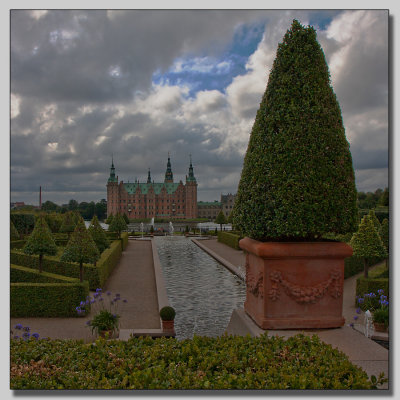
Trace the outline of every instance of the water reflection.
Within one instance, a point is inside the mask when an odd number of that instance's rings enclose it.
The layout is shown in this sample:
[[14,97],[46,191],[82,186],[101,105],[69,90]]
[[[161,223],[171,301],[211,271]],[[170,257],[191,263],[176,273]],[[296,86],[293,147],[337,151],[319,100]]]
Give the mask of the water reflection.
[[192,338],[194,334],[208,336],[217,336],[223,334],[228,324],[232,312],[235,308],[242,307],[245,299],[245,286],[243,282],[198,247],[189,238],[169,236],[165,237],[155,237],[156,244],[166,283],[169,301],[176,311],[175,328],[178,339]]

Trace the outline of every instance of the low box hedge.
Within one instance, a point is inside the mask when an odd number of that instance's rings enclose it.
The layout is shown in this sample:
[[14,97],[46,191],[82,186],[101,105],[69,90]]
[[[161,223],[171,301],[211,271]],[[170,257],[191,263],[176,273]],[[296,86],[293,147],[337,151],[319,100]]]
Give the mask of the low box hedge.
[[[91,291],[103,287],[111,272],[116,265],[122,253],[122,249],[123,241],[117,240],[111,243],[110,247],[103,252],[95,267],[93,264],[83,264],[84,272],[83,271],[84,280],[88,280]],[[79,279],[79,267],[78,263],[64,262],[45,256],[44,255],[42,263],[43,272],[44,271]],[[30,268],[38,269],[38,255],[28,255],[19,250],[12,250],[10,253],[10,262],[13,264],[23,266]]]
[[209,337],[200,337],[179,341],[172,338],[135,338],[125,341],[97,339],[94,344],[88,345],[76,340],[11,340],[10,355],[11,370],[10,381],[11,389],[171,389],[365,389],[375,388],[386,380],[382,376],[369,378],[361,368],[351,363],[345,354],[320,341],[318,336],[309,337],[299,334],[286,340],[281,337],[263,335],[256,338],[235,336]]
[[225,244],[237,250],[240,250],[239,243],[240,239],[243,237],[238,234],[233,233],[224,231],[218,231],[217,236],[218,234],[218,242],[224,243]]
[[79,282],[79,280],[74,278],[67,277],[62,275],[45,272],[39,273],[38,269],[34,269],[12,264],[11,263],[10,270],[10,282],[13,283],[22,282],[29,283],[52,283],[56,282],[71,283]]
[[[348,278],[357,274],[363,271],[364,269],[364,262],[362,257],[357,256],[353,256],[345,259],[344,270],[344,279]],[[374,257],[372,258],[368,258],[367,261],[368,266],[370,267],[382,261],[382,258]]]
[[26,242],[26,240],[13,240],[15,241],[10,241],[10,249],[20,249],[24,247]]
[[11,317],[16,317],[20,318],[27,317],[77,317],[76,306],[86,299],[89,294],[89,289],[88,282],[77,282],[71,283],[39,283],[25,282],[11,283],[10,288],[10,311]]
[[[386,296],[390,295],[389,294],[389,278],[381,278],[367,277],[369,278],[362,277],[358,277],[356,284],[356,296],[364,297],[364,294],[370,293],[372,292],[377,293],[378,289],[383,289]],[[355,305],[358,306],[356,299],[355,301]]]

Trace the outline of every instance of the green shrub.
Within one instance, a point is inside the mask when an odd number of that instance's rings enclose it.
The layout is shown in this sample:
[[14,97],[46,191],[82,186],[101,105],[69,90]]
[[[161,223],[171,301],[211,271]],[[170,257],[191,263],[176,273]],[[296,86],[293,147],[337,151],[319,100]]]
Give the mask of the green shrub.
[[17,265],[11,264],[10,269],[10,282],[13,283],[21,282],[40,283],[52,283],[56,282],[71,283],[78,282],[78,279],[68,277],[61,275],[45,272],[39,273],[38,270]]
[[297,335],[286,340],[281,337],[263,335],[254,339],[249,336],[195,337],[191,340],[136,338],[125,341],[98,339],[93,346],[74,340],[11,340],[10,353],[11,372],[10,381],[10,389],[183,389],[351,389],[375,389],[384,379],[369,379],[366,373],[359,367],[351,363],[346,355],[330,345],[323,343],[315,334],[312,338],[301,335]]
[[[381,289],[383,290],[385,295],[389,296],[389,278],[372,278],[358,277],[356,284],[356,296],[362,297],[367,293],[376,292]],[[357,306],[357,297],[355,303]]]
[[11,212],[10,216],[11,220],[16,228],[20,234],[25,234],[23,235],[29,234],[32,232],[35,224],[35,214],[33,213]]
[[[364,271],[364,258],[359,256],[353,256],[345,259],[344,268],[344,279],[348,278],[357,274],[360,272]],[[368,267],[372,266],[383,260],[381,257],[372,257],[366,259]]]
[[24,247],[26,243],[26,240],[15,240],[10,242],[10,249],[20,249]]
[[18,231],[12,221],[11,219],[10,221],[10,241],[15,241],[20,239],[20,236]]
[[10,301],[11,317],[77,317],[76,305],[85,300],[89,293],[88,282],[60,283],[23,283],[11,283],[10,288]]
[[[95,267],[93,264],[83,264],[85,278],[89,283],[90,290],[95,290],[104,286],[104,285],[120,258],[122,253],[121,245],[121,241],[118,240],[111,243],[110,248],[106,249],[101,255]],[[67,262],[63,262],[59,260],[55,260],[45,256],[43,259],[43,271],[49,272],[74,278],[79,278],[79,266],[77,263]],[[27,255],[17,250],[10,250],[10,260],[12,264],[20,265],[30,268],[38,269],[38,256],[32,255]]]
[[[389,219],[389,212],[387,207],[382,209],[376,208],[374,210],[375,216],[376,216],[380,223],[382,223],[385,218],[388,219]],[[358,211],[359,222],[360,221],[361,221],[363,217],[364,216],[368,214],[370,210],[368,209],[362,209]]]
[[260,241],[275,240],[315,240],[326,232],[345,233],[354,231],[357,226],[356,189],[351,155],[345,133],[339,105],[330,83],[330,76],[322,48],[317,41],[316,32],[313,27],[304,27],[296,19],[279,46],[266,89],[251,132],[233,212],[233,225],[247,236]]
[[160,311],[160,316],[163,321],[170,321],[174,320],[176,314],[175,309],[169,306],[164,306]]
[[239,243],[240,239],[242,238],[240,235],[224,231],[218,231],[218,242],[219,242],[223,243],[235,249],[240,250]]

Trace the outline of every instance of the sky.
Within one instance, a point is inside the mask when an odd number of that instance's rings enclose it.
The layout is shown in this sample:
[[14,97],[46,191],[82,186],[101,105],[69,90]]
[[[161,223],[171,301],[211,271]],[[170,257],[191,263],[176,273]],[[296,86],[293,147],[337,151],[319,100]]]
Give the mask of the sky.
[[250,133],[278,46],[294,19],[315,28],[329,66],[332,86],[340,104],[347,139],[350,144],[358,191],[371,191],[388,186],[388,12],[383,10],[54,10],[12,10],[10,20],[10,178],[11,200],[37,205],[39,201],[39,186],[42,186],[42,201],[50,200],[62,205],[72,199],[79,201],[98,201],[106,196],[106,186],[112,157],[120,182],[146,181],[149,167],[155,182],[163,182],[169,152],[175,181],[185,181],[191,156],[198,185],[198,200],[207,201],[219,200],[221,194],[236,193]]

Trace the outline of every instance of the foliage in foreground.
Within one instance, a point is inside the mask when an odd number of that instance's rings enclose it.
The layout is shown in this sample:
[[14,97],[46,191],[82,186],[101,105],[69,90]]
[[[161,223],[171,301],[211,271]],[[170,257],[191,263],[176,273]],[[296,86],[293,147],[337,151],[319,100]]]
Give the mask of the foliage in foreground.
[[265,335],[257,338],[225,336],[214,338],[196,336],[191,340],[133,338],[126,342],[113,340],[109,341],[98,339],[94,344],[85,344],[81,341],[67,340],[11,340],[11,389],[370,389],[385,381],[383,377],[369,379],[364,371],[350,362],[345,354],[320,341],[316,335],[310,338],[300,334],[286,340],[276,337],[269,337]]

